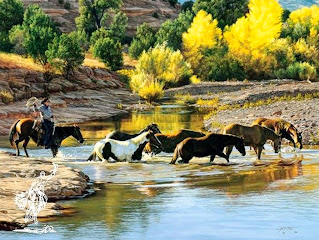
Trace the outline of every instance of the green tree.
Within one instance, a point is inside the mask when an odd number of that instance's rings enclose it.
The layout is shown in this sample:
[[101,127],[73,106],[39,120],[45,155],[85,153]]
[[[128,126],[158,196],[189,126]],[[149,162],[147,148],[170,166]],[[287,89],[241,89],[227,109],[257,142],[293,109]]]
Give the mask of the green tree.
[[182,5],[182,11],[192,11],[192,9],[194,2],[192,1],[185,1]]
[[124,39],[125,35],[126,28],[128,20],[126,14],[122,12],[118,12],[114,17],[113,20],[108,29],[107,29],[103,27],[99,29],[92,33],[92,35],[90,39],[91,46],[93,46],[96,41],[101,38],[106,38],[106,37],[114,39],[119,41],[122,43]]
[[213,19],[217,19],[218,21],[218,26],[223,29],[226,25],[231,25],[236,22],[237,19],[245,15],[248,11],[248,0],[196,0],[193,6],[193,11],[196,13],[201,10],[205,10],[208,13],[212,15]]
[[85,57],[84,52],[79,43],[76,37],[76,34],[63,34],[60,36],[56,36],[53,41],[53,42],[49,44],[48,50],[46,51],[46,55],[50,64],[54,67],[60,71],[68,78],[71,71],[80,66],[83,62]]
[[156,44],[161,44],[165,42],[167,42],[167,46],[172,48],[174,50],[181,49],[182,41],[182,34],[187,31],[187,30],[190,26],[194,16],[192,12],[190,11],[184,11],[186,12],[181,12],[178,17],[174,20],[168,20],[162,24],[160,29],[159,30],[156,34],[156,38],[157,38]]
[[117,40],[107,37],[105,38],[101,38],[96,41],[93,47],[93,53],[94,57],[96,57],[101,61],[107,66],[111,68],[111,70],[116,70],[120,68],[123,64],[122,47],[121,43]]
[[26,55],[27,53],[24,43],[24,37],[25,33],[24,28],[20,25],[16,25],[10,30],[9,35],[9,40],[13,47],[12,50],[14,53],[22,55]]
[[99,29],[105,24],[108,19],[110,10],[118,10],[122,4],[122,0],[79,0],[79,10],[80,16],[76,20],[77,27],[80,32],[84,31],[89,39],[92,33],[98,29]]
[[138,27],[136,35],[133,40],[130,47],[129,48],[129,54],[132,58],[137,59],[138,59],[141,54],[145,51],[146,51],[152,47],[153,47],[156,41],[155,32],[155,30],[146,23],[144,23]]
[[22,23],[23,17],[23,5],[21,1],[19,0],[0,0],[0,51],[10,52],[12,47],[12,44],[10,43],[9,34],[10,29],[15,25],[20,24]]
[[48,44],[52,42],[55,37],[58,33],[58,31],[54,23],[49,16],[45,14],[41,8],[38,5],[32,4],[27,9],[24,15],[23,27],[25,32],[24,44],[27,50],[28,55],[29,55],[35,60],[44,65],[47,63],[47,57],[45,53],[48,48]]
[[0,31],[2,32],[6,32],[8,33],[9,31],[14,25],[21,24],[23,20],[23,11],[24,13],[22,1],[18,0],[0,0]]

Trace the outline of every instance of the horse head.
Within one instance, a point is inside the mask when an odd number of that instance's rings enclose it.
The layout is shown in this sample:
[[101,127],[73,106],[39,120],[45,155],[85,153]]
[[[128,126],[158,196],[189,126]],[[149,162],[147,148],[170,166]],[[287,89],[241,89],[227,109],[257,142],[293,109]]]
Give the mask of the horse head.
[[157,147],[155,148],[160,149],[162,148],[162,144],[161,143],[154,133],[153,131],[149,130],[147,135],[146,136],[146,137],[151,145]]
[[294,144],[299,144],[299,148],[301,149],[303,148],[302,141],[302,136],[301,132],[297,132],[299,131],[293,126],[291,126],[288,131],[292,137],[294,142],[296,143]]
[[301,132],[297,132],[297,143],[299,143],[299,148],[302,149],[303,148],[302,139],[302,133]]
[[273,141],[274,146],[273,146],[275,150],[275,153],[278,153],[280,151],[281,147],[281,134],[278,135],[277,133],[276,136]]
[[236,142],[235,146],[238,151],[243,155],[241,156],[245,156],[246,154],[244,139],[245,138],[239,137],[237,138],[240,139]]
[[158,133],[162,133],[161,132],[157,124],[155,123],[153,123],[149,125],[145,128],[148,130],[151,130],[154,134]]
[[84,141],[84,140],[79,127],[78,126],[74,124],[74,130],[72,134],[72,135],[79,143],[83,143]]

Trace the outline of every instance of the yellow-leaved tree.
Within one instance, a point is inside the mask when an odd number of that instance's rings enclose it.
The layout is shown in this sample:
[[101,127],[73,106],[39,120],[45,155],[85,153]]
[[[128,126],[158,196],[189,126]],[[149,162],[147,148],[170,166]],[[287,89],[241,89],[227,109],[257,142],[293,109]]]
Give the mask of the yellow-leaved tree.
[[179,50],[175,51],[169,48],[165,44],[161,44],[149,49],[147,52],[143,52],[138,61],[135,72],[132,74],[130,84],[131,89],[135,92],[141,97],[149,102],[152,102],[162,97],[164,93],[163,88],[168,85],[172,85],[177,84],[185,80],[185,79],[189,79],[192,74],[192,70],[189,63],[186,62],[183,56]]
[[248,7],[249,7],[249,12],[246,16],[239,19],[232,26],[225,28],[224,37],[228,45],[230,53],[241,61],[246,71],[251,78],[258,75],[262,77],[271,71],[273,59],[273,57],[266,54],[265,51],[280,35],[282,24],[282,14],[283,10],[277,0],[250,0]]
[[204,10],[200,10],[195,16],[191,25],[187,32],[183,33],[182,37],[183,45],[183,54],[187,60],[192,66],[192,67],[196,69],[202,57],[201,51],[206,48],[211,48],[215,46],[222,38],[222,33],[221,29],[217,27],[218,23],[216,19],[212,19],[211,14],[207,14]]

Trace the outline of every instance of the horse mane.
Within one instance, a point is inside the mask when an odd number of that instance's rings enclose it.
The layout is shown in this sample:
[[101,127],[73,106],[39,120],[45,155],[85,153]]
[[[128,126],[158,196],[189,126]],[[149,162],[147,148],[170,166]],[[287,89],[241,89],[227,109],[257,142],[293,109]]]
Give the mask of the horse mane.
[[142,143],[140,142],[145,138],[148,133],[149,132],[144,132],[139,135],[131,139],[132,142],[136,144]]
[[267,138],[271,139],[269,140],[274,140],[279,137],[280,137],[279,135],[275,133],[272,129],[265,127],[262,126],[262,127],[264,130],[264,132]]

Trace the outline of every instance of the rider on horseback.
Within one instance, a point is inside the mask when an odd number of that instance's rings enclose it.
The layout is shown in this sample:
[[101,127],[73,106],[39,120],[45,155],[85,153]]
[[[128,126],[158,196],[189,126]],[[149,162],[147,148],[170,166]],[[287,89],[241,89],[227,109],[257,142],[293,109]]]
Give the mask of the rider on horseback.
[[51,144],[53,129],[54,128],[53,115],[50,106],[50,102],[51,102],[47,97],[42,100],[41,105],[38,109],[35,103],[33,106],[34,106],[34,111],[36,112],[40,112],[41,119],[42,121],[42,125],[45,131],[44,143],[45,149],[50,148]]

